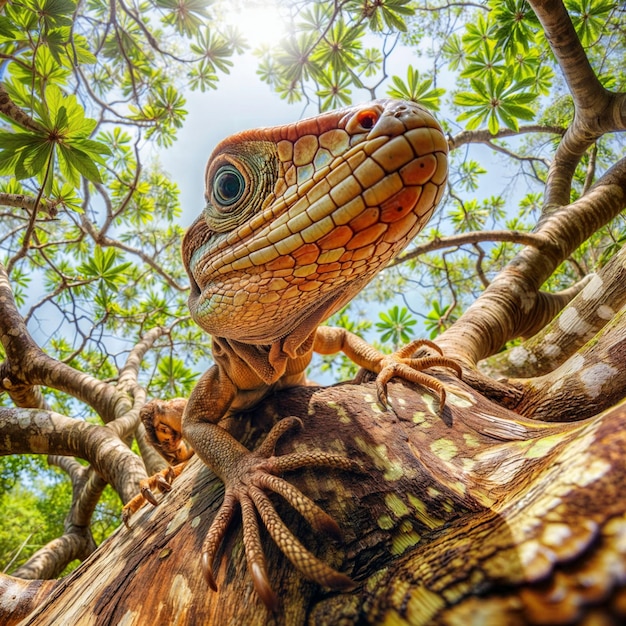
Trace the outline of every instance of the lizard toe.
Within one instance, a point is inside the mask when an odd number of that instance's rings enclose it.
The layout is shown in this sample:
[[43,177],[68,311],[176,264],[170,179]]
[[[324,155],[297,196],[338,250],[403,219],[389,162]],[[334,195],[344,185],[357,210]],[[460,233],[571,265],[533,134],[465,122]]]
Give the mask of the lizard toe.
[[[424,371],[434,367],[444,367],[453,370],[460,379],[463,374],[460,365],[452,359],[443,356],[440,348],[432,342],[420,339],[411,342],[390,355],[383,356],[380,362],[380,370],[376,378],[377,399],[383,408],[387,409],[389,405],[387,391],[387,385],[392,378],[399,378],[422,386],[437,395],[437,412],[441,412],[445,406],[446,396],[445,387],[438,379]],[[417,350],[424,347],[434,350],[437,354],[433,356],[413,357]]]

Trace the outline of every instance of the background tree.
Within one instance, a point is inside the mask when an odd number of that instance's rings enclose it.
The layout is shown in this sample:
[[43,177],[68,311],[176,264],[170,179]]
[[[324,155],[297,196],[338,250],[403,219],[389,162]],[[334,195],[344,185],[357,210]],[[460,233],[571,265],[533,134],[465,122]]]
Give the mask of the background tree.
[[[621,3],[604,0],[516,0],[470,3],[340,1],[279,4],[287,35],[272,46],[256,50],[259,78],[284,99],[304,103],[308,114],[384,94],[418,101],[435,110],[449,134],[450,176],[447,198],[429,227],[359,300],[331,322],[372,336],[368,307],[385,306],[377,326],[387,349],[417,333],[435,338],[446,353],[464,363],[464,379],[497,405],[479,405],[494,418],[487,424],[474,421],[475,431],[536,444],[531,458],[578,468],[576,452],[588,446],[582,472],[612,463],[619,456],[623,410],[601,414],[624,398],[624,208],[626,204],[626,163],[623,159],[625,10]],[[88,557],[119,522],[120,504],[135,495],[139,480],[163,465],[147,444],[137,415],[148,397],[186,396],[207,363],[208,339],[189,320],[186,309],[187,280],[181,265],[178,189],[151,154],[173,142],[185,119],[185,90],[214,90],[247,45],[224,18],[228,3],[162,0],[141,3],[58,0],[26,0],[5,4],[0,19],[1,88],[0,203],[2,376],[0,502],[6,524],[0,536],[0,563],[17,579],[3,578],[4,598],[19,597],[8,609],[15,621],[45,599],[56,583],[21,583],[17,580],[54,578]],[[372,570],[356,571],[369,599],[361,615],[374,622],[393,612],[414,623],[421,615],[406,612],[409,599],[373,591],[375,579],[388,590],[416,584],[406,572],[441,572],[427,592],[454,605],[441,558],[448,538],[443,534],[417,545],[424,532],[397,511],[406,505],[378,486],[395,513],[362,543],[348,536],[349,558],[372,549]],[[585,555],[587,576],[597,576],[582,601],[560,569],[545,585],[567,590],[568,605],[552,603],[572,621],[603,599],[618,613],[624,578],[624,502],[593,484],[597,499],[587,506],[567,550],[538,542],[547,561],[574,560],[594,541],[600,552]],[[489,444],[458,426],[455,437],[478,442],[465,467],[435,478],[440,488],[462,480],[474,481],[456,501],[453,513],[435,502],[420,519],[436,535],[435,517],[450,523],[453,532],[471,536],[467,515],[494,494],[468,468],[488,455]],[[507,518],[508,530],[481,508],[481,522],[503,541],[496,547],[517,546],[520,564],[476,582],[475,592],[545,579],[549,571],[523,559],[524,533]],[[547,592],[528,587],[522,592],[524,620],[545,618]],[[413,47],[419,59],[396,75],[389,74],[400,45]],[[353,372],[348,362],[322,360],[317,366],[342,378]],[[550,494],[559,490],[532,465],[527,480]],[[303,599],[300,614],[334,615],[340,604],[309,607]],[[507,174],[494,179],[484,162],[496,152]],[[288,565],[282,571],[284,589],[303,594]],[[625,485],[617,467],[602,474],[608,485]],[[375,549],[384,530],[393,547],[383,558]],[[592,428],[611,444],[591,438],[585,419],[600,415]],[[500,591],[499,611],[514,610],[514,601]],[[191,478],[180,483],[178,501],[191,491]],[[309,395],[292,391],[294,412]],[[164,521],[177,510],[165,501],[160,508]],[[336,401],[359,401],[350,387]],[[92,563],[121,547],[100,548]],[[157,519],[141,537],[158,536]],[[523,460],[507,447],[510,466]],[[431,445],[444,439],[433,424]],[[413,560],[418,552],[433,570]],[[538,424],[517,420],[510,410]],[[398,466],[415,464],[409,454]]]

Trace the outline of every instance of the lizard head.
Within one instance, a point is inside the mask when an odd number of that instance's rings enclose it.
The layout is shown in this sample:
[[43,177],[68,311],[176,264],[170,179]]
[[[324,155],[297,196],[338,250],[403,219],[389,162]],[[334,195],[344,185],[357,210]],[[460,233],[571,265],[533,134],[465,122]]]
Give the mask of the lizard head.
[[378,100],[366,104],[340,109],[288,125],[242,132],[221,142],[210,157],[206,171],[206,208],[186,233],[182,246],[183,260],[191,281],[190,308],[193,319],[210,334],[249,343],[269,344],[309,325],[311,330],[354,297],[387,263],[405,247],[429,219],[443,192],[447,174],[447,142],[439,125],[430,113],[415,103],[395,100]]

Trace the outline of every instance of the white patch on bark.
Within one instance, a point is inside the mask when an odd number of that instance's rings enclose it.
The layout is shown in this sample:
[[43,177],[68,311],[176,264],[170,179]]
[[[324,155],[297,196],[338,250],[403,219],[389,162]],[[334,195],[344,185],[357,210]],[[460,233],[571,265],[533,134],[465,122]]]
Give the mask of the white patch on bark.
[[182,525],[188,520],[192,502],[190,497],[185,504],[185,505],[180,508],[172,519],[167,526],[165,531],[165,535],[168,535],[174,532]]
[[562,387],[565,381],[569,376],[578,372],[584,368],[585,362],[585,358],[579,354],[575,354],[556,370],[555,371],[555,381],[550,387],[550,393],[554,393]]
[[467,408],[475,404],[474,399],[463,391],[455,387],[453,391],[452,385],[445,385],[446,393],[446,403],[459,407]]
[[516,367],[520,367],[524,365],[528,362],[534,363],[537,359],[528,350],[521,346],[516,346],[509,351],[508,358],[509,362]]
[[608,320],[612,319],[616,312],[610,307],[606,305],[601,305],[597,308],[596,313],[599,318],[604,320]]
[[502,454],[500,454],[500,458],[498,463],[494,465],[493,470],[488,476],[488,480],[493,484],[498,485],[506,484],[513,480],[518,474],[526,472],[528,463],[526,459],[522,456],[516,457],[502,458]]
[[617,369],[605,363],[598,363],[583,370],[579,375],[580,379],[584,386],[586,392],[589,397],[594,398],[598,396],[602,391],[602,386],[608,381],[615,377],[618,373]]
[[576,484],[580,487],[585,487],[600,479],[603,476],[611,469],[611,464],[603,459],[595,459],[583,467],[581,467],[579,472],[572,474]]
[[591,327],[588,323],[583,320],[576,309],[571,307],[564,310],[559,318],[559,327],[566,333],[577,335],[584,335],[590,331]]
[[561,376],[564,378],[568,375],[578,372],[584,368],[585,364],[585,358],[579,354],[575,354],[563,364],[562,368],[560,368],[564,376]]
[[173,579],[169,590],[167,607],[172,611],[169,617],[171,624],[183,623],[187,621],[189,606],[192,602],[192,593],[187,580],[183,575],[177,574]]
[[603,281],[597,274],[593,274],[591,278],[587,284],[586,284],[581,293],[581,298],[584,300],[590,300],[599,297],[603,291],[604,285]]
[[551,343],[543,346],[543,352],[546,357],[550,358],[554,358],[558,356],[562,351],[560,346]]
[[570,527],[564,523],[548,523],[543,531],[542,539],[544,543],[552,547],[556,547],[557,548],[573,535]]

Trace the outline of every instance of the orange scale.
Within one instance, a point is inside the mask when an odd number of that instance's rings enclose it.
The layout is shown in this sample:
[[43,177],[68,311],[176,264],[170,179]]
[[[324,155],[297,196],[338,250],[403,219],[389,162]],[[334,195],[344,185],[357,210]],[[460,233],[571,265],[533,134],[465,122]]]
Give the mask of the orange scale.
[[[400,176],[405,185],[422,185],[431,179],[437,170],[439,165],[437,158],[433,154],[429,154],[412,161],[399,170]],[[438,179],[445,180],[447,170],[447,166],[443,165],[442,175],[438,176]]]
[[327,274],[341,269],[341,265],[336,262],[335,263],[323,264],[318,267],[317,272],[320,274]]
[[395,243],[405,238],[417,221],[417,215],[410,213],[403,219],[389,224],[388,230],[382,240],[389,243]]
[[354,251],[353,258],[354,261],[366,259],[373,259],[375,252],[376,246],[370,245],[363,248]]
[[378,207],[371,207],[362,212],[361,214],[353,219],[348,223],[354,232],[359,232],[369,227],[374,224],[379,222],[379,211]]
[[310,243],[304,245],[292,252],[292,256],[296,261],[298,265],[308,265],[316,262],[320,254],[320,249],[316,244]]
[[[275,271],[284,270],[289,270],[294,267],[296,263],[294,258],[290,256],[281,256],[265,264],[265,267],[269,270]],[[286,275],[292,272],[276,274],[274,275]]]
[[342,247],[351,240],[354,235],[354,233],[350,227],[344,225],[336,228],[326,235],[318,240],[317,245],[323,250],[330,250]]
[[416,204],[420,197],[422,189],[421,187],[406,187],[396,194],[393,197],[381,204],[380,211],[380,221],[386,223],[390,223],[398,221],[414,210]]
[[356,234],[346,246],[346,250],[354,250],[377,242],[387,230],[389,226],[383,223],[378,223]]
[[313,281],[308,281],[300,285],[299,284],[299,289],[303,292],[308,292],[315,291],[319,290],[323,283],[316,280],[311,280]]

